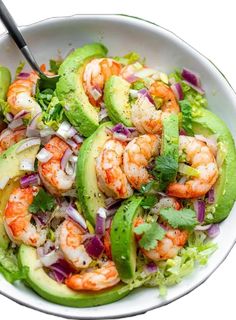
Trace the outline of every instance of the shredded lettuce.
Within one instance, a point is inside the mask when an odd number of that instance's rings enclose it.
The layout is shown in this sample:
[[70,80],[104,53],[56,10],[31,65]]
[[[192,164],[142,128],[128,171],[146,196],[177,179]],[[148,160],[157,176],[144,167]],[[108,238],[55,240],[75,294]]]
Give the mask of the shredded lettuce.
[[20,268],[18,264],[17,259],[15,253],[12,249],[5,250],[1,248],[0,249],[0,271],[7,281],[11,283],[16,282],[14,281],[25,279],[27,275],[28,271],[28,267],[24,267]]
[[57,130],[65,118],[65,115],[64,110],[57,97],[55,96],[53,96],[47,108],[43,113],[43,122],[48,126],[54,129],[55,130]]
[[149,274],[145,270],[145,266],[147,262],[144,256],[138,256],[137,263],[137,270],[134,279],[128,282],[127,284],[130,290],[142,286],[142,285],[150,287],[158,287],[159,291],[159,295],[163,297],[167,294],[167,288],[181,282],[183,278],[187,276],[192,273],[197,266],[201,266],[205,265],[208,261],[209,256],[214,253],[217,248],[217,244],[210,241],[209,240],[204,232],[200,231],[193,231],[190,235],[186,246],[180,250],[178,254],[175,258],[164,261],[159,261],[157,272]]
[[[9,112],[10,108],[8,103],[2,99],[0,99],[0,114],[2,113],[4,116],[5,117],[8,112]],[[6,121],[6,119],[3,120]]]

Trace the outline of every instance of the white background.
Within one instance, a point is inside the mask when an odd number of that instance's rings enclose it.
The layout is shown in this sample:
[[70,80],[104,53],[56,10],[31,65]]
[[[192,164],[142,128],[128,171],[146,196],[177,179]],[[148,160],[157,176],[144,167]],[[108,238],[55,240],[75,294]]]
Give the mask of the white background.
[[[64,1],[56,0],[4,0],[19,25],[25,25],[49,17],[75,14],[92,13],[122,13],[137,16],[154,22],[174,32],[214,62],[224,74],[234,88],[236,89],[236,18],[234,6],[235,0],[214,1],[200,0],[193,1],[189,0],[120,0],[116,1],[94,0],[68,0]],[[133,318],[134,319],[164,319],[199,320],[199,318],[216,320],[226,318],[235,319],[235,311],[236,297],[234,293],[236,282],[236,246],[226,260],[208,280],[193,292],[182,298],[164,307]],[[11,301],[0,295],[0,318],[32,320],[61,319],[25,308]],[[0,34],[5,30],[0,24]]]

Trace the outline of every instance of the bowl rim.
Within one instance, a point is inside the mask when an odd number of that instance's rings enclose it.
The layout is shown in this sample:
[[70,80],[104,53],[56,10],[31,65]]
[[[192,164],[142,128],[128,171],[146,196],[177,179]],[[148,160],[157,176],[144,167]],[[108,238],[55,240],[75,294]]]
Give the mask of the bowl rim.
[[[94,17],[114,17],[120,19],[137,20],[145,23],[150,24],[163,30],[175,37],[179,41],[199,55],[204,59],[207,60],[224,79],[229,87],[230,87],[236,98],[236,92],[224,74],[212,61],[199,51],[186,41],[179,36],[174,32],[156,23],[143,18],[131,15],[123,14],[71,14],[73,15],[55,16],[46,18],[36,21],[32,23],[19,26],[19,29],[24,31],[26,29],[45,23],[58,20],[63,20],[83,17],[88,19]],[[124,313],[121,315],[105,316],[95,318],[97,319],[113,319],[124,318],[138,315],[143,314],[147,312],[167,305],[183,297],[191,292],[197,288],[205,282],[219,267],[225,260],[228,256],[232,249],[236,243],[236,235],[232,244],[221,259],[219,263],[213,268],[211,272],[207,274],[204,278],[195,285],[189,289],[173,298],[167,301],[163,300],[160,304],[137,311]],[[0,289],[0,294],[21,305],[26,307],[43,313],[61,317],[69,319],[93,319],[88,316],[82,316],[66,315],[62,312],[48,311],[29,303],[23,301],[18,299],[14,296],[4,292]],[[6,31],[0,34],[0,41],[6,38],[10,38],[9,33]],[[80,309],[79,307],[74,309]],[[45,300],[47,299],[41,298]],[[53,304],[57,305],[56,303]]]

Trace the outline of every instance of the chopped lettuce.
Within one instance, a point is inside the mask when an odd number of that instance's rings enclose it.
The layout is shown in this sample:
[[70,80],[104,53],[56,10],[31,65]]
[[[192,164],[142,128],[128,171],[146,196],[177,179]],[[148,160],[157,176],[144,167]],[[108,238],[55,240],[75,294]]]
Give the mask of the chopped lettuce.
[[193,116],[197,115],[201,112],[201,108],[203,108],[207,107],[207,99],[192,88],[182,81],[181,71],[178,69],[176,69],[175,72],[174,72],[169,75],[169,79],[174,79],[176,83],[177,82],[180,82],[183,90],[184,95],[184,99],[188,100],[191,105],[193,114]]
[[132,64],[136,62],[141,60],[140,55],[138,53],[134,52],[131,52],[123,56],[117,56],[113,57],[113,59],[119,62],[124,65],[127,65]]
[[[0,99],[0,114],[2,113],[5,117],[6,115],[9,111],[9,104],[5,101],[2,99]],[[5,119],[4,121],[6,121]]]
[[55,130],[57,130],[65,118],[65,115],[64,110],[57,97],[55,96],[53,96],[50,102],[47,107],[47,108],[43,113],[43,122],[48,126],[54,129]]
[[210,255],[214,253],[217,248],[217,245],[209,240],[204,232],[200,231],[194,231],[190,234],[187,245],[183,248],[175,258],[164,261],[159,261],[157,272],[153,273],[149,273],[144,269],[148,261],[142,255],[138,256],[137,263],[137,270],[134,279],[130,280],[128,284],[130,290],[139,287],[143,285],[145,286],[158,287],[159,291],[159,295],[163,297],[167,294],[167,288],[181,282],[183,278],[193,272],[197,265],[202,266],[206,264]]
[[24,267],[20,268],[18,264],[17,259],[15,253],[12,249],[5,250],[1,248],[0,249],[0,272],[5,278],[5,279],[11,283],[16,282],[14,281],[25,279],[27,275],[28,271],[28,267]]
[[55,59],[50,59],[49,63],[50,65],[50,69],[49,71],[55,74],[59,74],[58,73],[59,68],[63,61],[64,60],[60,59],[55,60],[57,59],[53,60]]
[[15,78],[17,78],[20,73],[21,73],[25,66],[25,62],[24,61],[20,61],[16,69],[15,74]]

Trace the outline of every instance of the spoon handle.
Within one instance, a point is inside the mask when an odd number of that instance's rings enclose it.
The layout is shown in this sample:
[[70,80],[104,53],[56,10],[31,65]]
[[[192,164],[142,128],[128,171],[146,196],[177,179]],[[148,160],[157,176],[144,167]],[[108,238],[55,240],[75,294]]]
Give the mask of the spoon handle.
[[15,22],[2,0],[0,0],[0,18],[3,24],[4,24],[10,35],[32,68],[34,70],[40,73],[41,73],[40,69],[25,41]]

